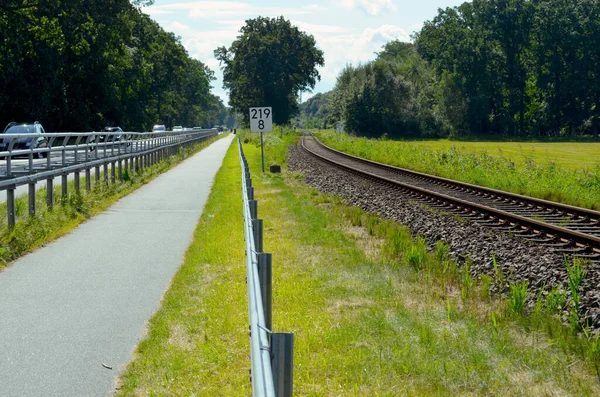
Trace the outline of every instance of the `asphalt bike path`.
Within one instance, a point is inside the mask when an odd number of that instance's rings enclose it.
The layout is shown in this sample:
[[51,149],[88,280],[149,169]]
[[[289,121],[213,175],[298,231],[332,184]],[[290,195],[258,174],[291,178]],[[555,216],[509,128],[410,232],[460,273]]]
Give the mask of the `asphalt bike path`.
[[0,397],[46,396],[106,396],[114,393],[116,377],[132,358],[132,353],[144,334],[146,321],[156,312],[173,276],[181,264],[210,191],[213,181],[233,138],[229,136],[216,142],[116,203],[108,210],[79,226],[75,231],[20,259],[0,273]]

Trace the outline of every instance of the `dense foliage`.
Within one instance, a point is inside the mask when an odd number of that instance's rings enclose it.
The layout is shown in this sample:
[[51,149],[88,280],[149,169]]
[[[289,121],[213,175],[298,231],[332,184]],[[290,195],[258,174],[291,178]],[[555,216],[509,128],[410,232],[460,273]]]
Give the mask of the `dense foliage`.
[[474,0],[457,7],[443,9],[416,34],[414,44],[389,42],[375,60],[363,65],[347,67],[338,78],[329,110],[331,121],[343,120],[348,131],[377,137],[385,133],[390,136],[430,135],[521,137],[547,137],[592,134],[597,136],[600,128],[600,5],[597,0]]
[[298,122],[302,128],[328,128],[332,126],[330,123],[329,109],[332,96],[332,91],[324,93],[318,93],[299,105],[299,109]]
[[276,18],[259,18],[246,20],[246,25],[239,30],[241,34],[232,44],[230,48],[220,47],[215,50],[215,57],[223,64],[224,86],[230,92],[230,105],[242,113],[245,121],[249,121],[247,108],[255,106],[271,106],[273,110],[273,122],[280,124],[286,124],[298,110],[298,97],[301,92],[312,88],[320,77],[316,67],[324,64],[323,52],[316,47],[315,39],[300,30],[282,17]]
[[62,1],[40,0],[1,0],[0,5],[0,126],[12,121],[40,121],[48,131],[98,130],[108,124],[119,125],[128,130],[148,130],[154,123],[210,126],[221,122],[226,115],[225,108],[219,99],[210,93],[210,83],[214,75],[203,63],[190,57],[176,36],[165,31],[138,8],[152,1],[106,0],[78,0]]
[[376,60],[356,67],[348,66],[341,72],[333,91],[328,114],[330,121],[343,120],[348,131],[361,133],[368,136],[379,136],[385,133],[391,136],[433,135],[439,132],[439,123],[433,113],[433,102],[434,74],[429,66],[419,55],[412,44],[395,41],[386,44]]

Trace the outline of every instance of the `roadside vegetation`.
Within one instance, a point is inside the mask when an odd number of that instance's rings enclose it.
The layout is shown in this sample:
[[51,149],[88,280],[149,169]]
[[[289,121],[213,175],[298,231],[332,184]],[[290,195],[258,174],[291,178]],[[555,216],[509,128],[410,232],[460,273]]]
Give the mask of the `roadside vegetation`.
[[[441,243],[430,253],[422,239],[414,237],[402,226],[346,205],[339,198],[318,192],[304,184],[302,175],[285,171],[287,147],[298,139],[289,129],[282,139],[277,134],[266,134],[266,164],[283,163],[283,174],[260,174],[260,150],[256,134],[240,134],[251,170],[260,219],[265,221],[265,252],[273,252],[273,330],[295,332],[294,373],[294,394],[305,396],[478,395],[597,395],[600,391],[597,371],[599,346],[595,338],[582,336],[550,315],[557,299],[539,299],[534,311],[528,313],[523,302],[528,295],[527,284],[513,283],[509,296],[501,299],[491,294],[493,284],[505,281],[503,274],[477,280],[448,257],[449,248]],[[232,145],[220,170],[184,262],[164,297],[162,307],[149,323],[148,335],[135,352],[135,358],[122,375],[119,395],[173,395],[234,396],[250,395],[249,353],[240,175],[237,147]]]
[[600,61],[600,3],[595,0],[556,1],[552,0],[526,1],[479,0],[441,9],[412,36],[412,42],[391,41],[382,46],[374,60],[356,65],[349,64],[339,73],[334,90],[309,100],[301,108],[300,123],[305,128],[331,126],[342,123],[346,130],[362,136],[379,137],[449,137],[456,138],[477,136],[489,139],[594,136],[597,140],[600,129],[600,72],[596,66]]
[[[565,167],[547,159],[561,156],[560,152],[565,149],[563,144],[554,147],[556,154],[546,145],[544,154],[535,155],[531,152],[523,150],[516,152],[517,144],[507,144],[514,151],[510,155],[499,149],[496,153],[482,148],[491,147],[496,143],[472,143],[471,148],[480,147],[479,151],[467,150],[460,147],[462,143],[444,147],[434,144],[426,144],[419,141],[404,141],[372,140],[338,133],[328,130],[316,134],[323,143],[344,152],[376,161],[425,173],[497,189],[582,207],[600,210],[600,164],[584,168],[575,166],[579,156],[570,158],[563,156]],[[592,155],[595,159],[600,153],[600,147],[595,144],[579,144],[578,151]],[[537,144],[529,142],[528,146],[535,149]]]
[[13,229],[9,228],[7,222],[7,203],[0,203],[0,270],[10,262],[71,231],[91,217],[105,210],[115,202],[202,149],[221,137],[226,135],[220,135],[209,139],[190,148],[183,148],[178,155],[169,157],[151,167],[146,168],[138,172],[124,172],[124,177],[122,181],[117,180],[114,184],[103,179],[105,174],[101,173],[99,183],[95,183],[93,178],[91,191],[85,191],[85,178],[81,178],[81,187],[79,195],[75,190],[73,181],[69,182],[68,189],[69,194],[67,198],[62,198],[62,189],[60,185],[54,187],[55,203],[53,209],[48,208],[46,202],[46,188],[36,191],[36,216],[29,217],[28,194],[21,196],[15,202],[17,222]]
[[7,0],[0,3],[0,129],[10,122],[41,122],[47,131],[97,131],[107,126],[120,126],[126,131],[150,131],[153,124],[165,124],[170,129],[174,125],[211,127],[228,123],[227,109],[219,97],[210,92],[214,74],[204,63],[189,55],[179,37],[163,28],[143,11],[143,7],[153,4],[155,0],[95,0],[39,1]]

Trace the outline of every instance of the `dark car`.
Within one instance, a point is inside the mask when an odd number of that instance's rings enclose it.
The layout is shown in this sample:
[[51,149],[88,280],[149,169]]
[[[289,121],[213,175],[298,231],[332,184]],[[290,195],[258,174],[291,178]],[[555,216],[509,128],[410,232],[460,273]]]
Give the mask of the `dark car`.
[[[12,150],[34,149],[48,147],[48,139],[40,135],[45,134],[45,131],[40,123],[37,121],[31,124],[25,123],[19,124],[15,122],[9,123],[4,129],[3,134],[34,134],[39,135],[36,137],[32,136],[19,138],[13,143]],[[0,151],[5,151],[9,149],[9,146],[12,139],[5,138],[7,139],[1,139],[0,144]],[[43,152],[41,153],[37,153],[38,157],[47,157],[49,152]]]
[[[101,131],[108,134],[104,135],[97,135],[98,143],[102,143],[106,142],[108,143],[113,142],[117,142],[121,141],[124,137],[123,135],[124,131],[119,127],[115,127],[107,126]],[[91,146],[89,151],[93,151],[95,148],[95,146]],[[90,143],[94,143],[96,138],[92,138]]]
[[108,126],[104,128],[102,132],[112,133],[111,134],[103,135],[100,136],[100,142],[113,142],[120,141],[123,137],[123,130],[119,127],[108,127]]

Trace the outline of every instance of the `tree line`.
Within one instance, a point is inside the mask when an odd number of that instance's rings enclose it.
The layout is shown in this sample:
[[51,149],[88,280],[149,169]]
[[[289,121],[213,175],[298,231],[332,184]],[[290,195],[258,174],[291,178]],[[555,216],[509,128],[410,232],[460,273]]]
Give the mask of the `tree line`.
[[[600,3],[596,0],[473,0],[457,7],[442,9],[414,35],[414,43],[391,42],[385,45],[374,61],[356,66],[348,66],[338,76],[336,86],[323,103],[324,108],[319,114],[329,125],[342,120],[348,131],[370,136],[450,136],[545,137],[591,135],[598,136],[600,124]],[[307,104],[301,117],[306,121],[312,118]]]
[[210,93],[210,84],[214,77],[213,72],[201,62],[189,56],[177,36],[164,30],[141,10],[142,6],[153,3],[147,0],[72,0],[66,1],[44,0],[0,0],[0,122],[2,126],[11,121],[40,121],[47,131],[81,131],[98,130],[107,125],[118,125],[128,131],[147,131],[155,124],[198,126],[207,127],[222,123],[227,116],[227,110],[219,98]]

